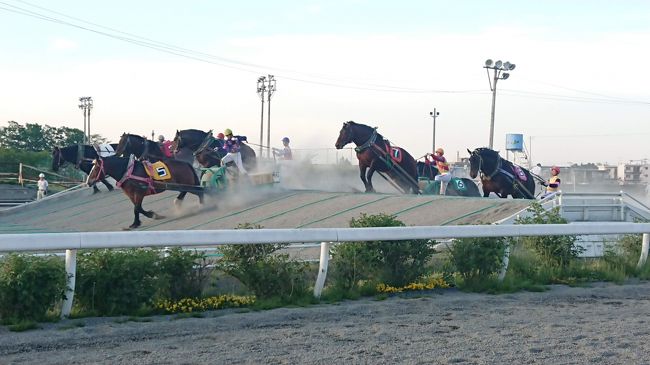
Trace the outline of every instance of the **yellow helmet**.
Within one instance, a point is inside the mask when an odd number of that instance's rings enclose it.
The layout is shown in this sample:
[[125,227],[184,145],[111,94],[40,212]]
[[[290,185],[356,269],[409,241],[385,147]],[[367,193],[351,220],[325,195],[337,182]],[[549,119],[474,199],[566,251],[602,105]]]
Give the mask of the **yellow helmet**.
[[441,153],[439,154],[444,155],[444,149],[442,148],[437,148],[435,152],[437,153]]
[[233,133],[231,129],[225,129],[224,131],[224,135],[226,136],[230,136],[234,134]]

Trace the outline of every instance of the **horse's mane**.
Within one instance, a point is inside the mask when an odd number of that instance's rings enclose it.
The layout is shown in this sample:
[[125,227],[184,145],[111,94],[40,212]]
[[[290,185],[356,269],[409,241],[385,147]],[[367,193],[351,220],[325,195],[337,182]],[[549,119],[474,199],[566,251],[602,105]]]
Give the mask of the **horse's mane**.
[[[377,130],[377,127],[374,127],[374,128],[364,124],[357,123],[353,121],[349,121],[345,123],[351,126],[354,126],[359,127],[363,129],[368,132],[372,133],[372,132]],[[384,138],[380,133],[376,132],[376,134],[379,140],[384,140]]]

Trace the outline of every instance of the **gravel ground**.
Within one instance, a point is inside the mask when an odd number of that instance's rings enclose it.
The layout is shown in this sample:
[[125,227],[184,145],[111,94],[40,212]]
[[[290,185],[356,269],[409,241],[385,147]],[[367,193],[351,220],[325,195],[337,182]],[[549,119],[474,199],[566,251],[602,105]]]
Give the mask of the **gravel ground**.
[[[588,288],[555,286],[545,293],[520,293],[496,296],[464,293],[453,290],[411,298],[394,297],[381,301],[369,299],[336,304],[255,312],[230,310],[207,313],[205,318],[189,318],[174,320],[174,316],[151,317],[151,322],[122,322],[115,318],[89,318],[42,325],[42,329],[13,334],[5,328],[0,329],[0,364],[80,364],[99,363],[122,364],[309,364],[368,363],[449,364],[550,363],[554,364],[611,363],[629,364],[650,362],[650,352],[645,351],[650,332],[646,316],[650,311],[650,283],[635,283],[626,285],[596,284]],[[78,322],[84,323],[84,327],[73,327]]]

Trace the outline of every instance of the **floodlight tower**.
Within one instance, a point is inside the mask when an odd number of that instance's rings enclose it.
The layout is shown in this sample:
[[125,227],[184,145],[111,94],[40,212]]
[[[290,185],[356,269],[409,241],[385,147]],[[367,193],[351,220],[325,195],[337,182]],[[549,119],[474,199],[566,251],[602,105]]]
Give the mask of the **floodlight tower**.
[[84,143],[87,144],[91,142],[90,121],[90,117],[91,111],[93,107],[93,102],[92,97],[80,97],[79,100],[80,103],[78,107],[84,111]]
[[[506,80],[510,75],[507,71],[514,70],[516,65],[511,63],[507,61],[504,63],[500,60],[493,63],[492,59],[487,59],[483,68],[485,68],[488,76],[488,79],[490,83],[490,87],[493,94],[492,102],[491,117],[490,131],[489,144],[489,148],[493,149],[494,124],[495,114],[496,91],[497,87],[497,81],[501,79],[502,80]],[[489,69],[493,69],[493,79],[490,78]]]
[[432,148],[431,153],[435,153],[436,146],[435,145],[435,137],[436,123],[436,119],[439,115],[439,111],[438,113],[435,107],[434,110],[434,111],[429,113],[433,120],[433,127],[432,144]]

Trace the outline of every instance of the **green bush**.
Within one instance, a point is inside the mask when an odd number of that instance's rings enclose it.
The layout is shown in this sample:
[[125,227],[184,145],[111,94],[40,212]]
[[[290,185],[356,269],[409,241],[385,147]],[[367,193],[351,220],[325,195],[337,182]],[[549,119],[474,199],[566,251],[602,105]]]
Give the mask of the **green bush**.
[[166,255],[161,259],[160,266],[160,296],[166,298],[173,300],[178,300],[184,298],[196,298],[201,296],[206,283],[210,276],[212,269],[208,267],[205,254],[194,251],[184,250],[178,246],[168,250]]
[[132,249],[121,251],[104,249],[82,252],[78,258],[75,300],[80,309],[104,315],[113,315],[133,313],[147,305],[152,303],[159,286],[159,270],[160,252],[156,250],[140,249]]
[[[406,241],[389,241],[353,242],[336,245],[332,249],[332,256],[330,280],[333,286],[346,290],[358,289],[360,282],[370,281],[395,286],[404,286],[416,280],[427,272],[427,265],[434,252],[431,244],[426,240],[410,240]],[[371,215],[361,214],[360,218],[353,218],[350,223],[352,228],[371,227],[395,227],[404,226],[403,222],[397,220],[395,216],[384,214]]]
[[44,319],[48,310],[53,308],[55,304],[64,298],[64,294],[67,284],[67,278],[63,261],[54,256],[42,257],[18,254],[9,254],[0,261],[0,317],[4,323],[16,323],[26,320],[35,320],[39,321]]
[[506,244],[506,239],[502,237],[487,237],[485,238],[466,238],[455,240],[453,244],[450,248],[449,256],[451,265],[460,276],[464,284],[474,283],[493,276],[499,272],[503,263],[503,257]]
[[[288,244],[243,244],[241,245],[227,245],[220,248],[223,256],[218,265],[221,270],[237,279],[259,298],[265,298],[278,297],[284,300],[290,300],[305,296],[308,292],[308,285],[306,273],[308,264],[291,260],[287,254],[280,254],[276,252]],[[241,224],[236,229],[257,229],[262,227],[257,225]]]
[[[567,236],[545,236],[523,237],[520,239],[522,243],[537,253],[544,262],[552,266],[565,267],[571,264],[580,254],[584,248],[575,245],[576,236],[565,235]],[[558,207],[547,212],[538,202],[533,202],[528,209],[533,215],[530,217],[520,218],[516,220],[515,224],[565,224],[568,222],[560,215]]]

